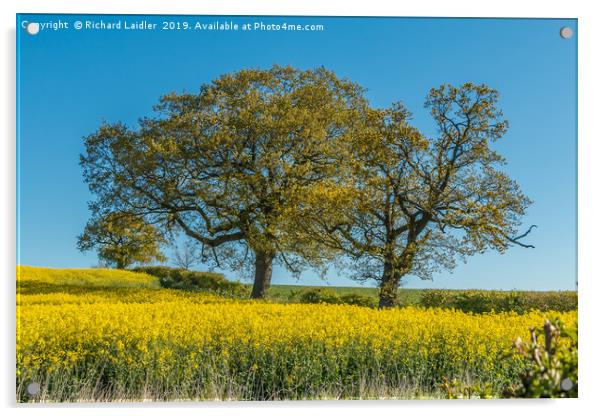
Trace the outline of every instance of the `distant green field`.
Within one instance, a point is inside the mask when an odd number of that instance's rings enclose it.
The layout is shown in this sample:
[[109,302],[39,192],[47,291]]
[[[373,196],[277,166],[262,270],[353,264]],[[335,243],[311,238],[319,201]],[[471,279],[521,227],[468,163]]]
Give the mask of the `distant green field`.
[[[353,287],[331,286],[316,286],[294,285],[272,285],[268,292],[268,298],[275,302],[288,302],[301,292],[305,290],[320,288],[333,291],[340,295],[353,294],[358,294],[378,298],[378,289],[369,287]],[[418,304],[425,289],[411,289],[401,288],[399,291],[399,300],[405,305],[411,305]]]

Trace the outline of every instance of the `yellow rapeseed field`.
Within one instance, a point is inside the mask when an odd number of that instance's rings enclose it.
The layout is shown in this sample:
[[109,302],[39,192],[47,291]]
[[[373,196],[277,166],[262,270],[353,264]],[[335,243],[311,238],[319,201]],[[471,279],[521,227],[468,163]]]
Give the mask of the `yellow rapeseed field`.
[[[457,378],[470,383],[490,383],[497,392],[516,378],[521,365],[519,358],[508,353],[515,337],[528,338],[529,326],[540,326],[546,317],[558,316],[570,326],[576,322],[578,313],[494,313],[475,315],[452,310],[415,308],[411,307],[383,310],[346,305],[324,305],[279,304],[224,299],[214,295],[153,288],[144,282],[142,288],[128,287],[79,287],[39,277],[21,270],[17,314],[17,387],[19,400],[31,400],[24,391],[30,382],[39,382],[42,390],[35,400],[108,400],[277,399],[383,397],[418,397],[435,394],[444,377]],[[143,283],[144,276],[135,276]]]

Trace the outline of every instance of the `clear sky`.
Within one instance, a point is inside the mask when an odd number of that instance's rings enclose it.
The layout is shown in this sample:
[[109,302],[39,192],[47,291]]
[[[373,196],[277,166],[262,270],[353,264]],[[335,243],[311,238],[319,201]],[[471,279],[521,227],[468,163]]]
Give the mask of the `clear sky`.
[[[405,287],[517,289],[574,289],[576,276],[576,214],[577,20],[539,19],[481,19],[262,17],[21,15],[17,17],[18,191],[19,264],[58,267],[89,267],[98,263],[94,253],[81,254],[76,248],[76,239],[89,217],[87,202],[91,198],[77,161],[83,149],[82,137],[92,133],[102,121],[123,121],[133,127],[139,117],[150,115],[160,95],[174,91],[196,92],[200,86],[224,73],[250,67],[267,68],[274,64],[310,68],[322,65],[366,87],[371,104],[381,107],[401,99],[413,113],[416,126],[427,134],[435,134],[434,125],[422,104],[429,89],[444,83],[482,82],[501,91],[500,105],[511,125],[508,133],[495,147],[508,159],[506,169],[533,201],[523,224],[538,224],[528,240],[536,249],[512,248],[503,255],[491,253],[472,257],[453,271],[437,274],[431,282],[410,277]],[[239,25],[239,31],[162,30],[163,22],[202,24],[230,21]],[[320,31],[241,31],[242,24],[270,24],[319,24],[325,28]],[[331,270],[326,283],[310,271],[304,274],[298,284],[356,285]],[[75,21],[121,22],[122,30],[75,30]],[[273,283],[298,283],[285,270],[275,267]],[[56,24],[43,25],[37,36],[28,35],[22,27],[22,21]],[[124,25],[142,21],[158,24],[156,30],[125,30]],[[563,39],[558,32],[567,25],[574,31],[572,39]]]

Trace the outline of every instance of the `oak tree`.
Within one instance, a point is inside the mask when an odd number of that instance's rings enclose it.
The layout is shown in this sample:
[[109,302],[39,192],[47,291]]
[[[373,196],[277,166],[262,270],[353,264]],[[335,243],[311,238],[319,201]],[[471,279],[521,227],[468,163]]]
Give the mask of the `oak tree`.
[[160,231],[139,217],[126,213],[119,213],[113,212],[90,220],[87,224],[84,231],[78,238],[78,248],[82,251],[96,249],[102,262],[118,269],[124,269],[134,264],[146,264],[155,261],[161,261],[165,260],[160,247],[166,241]]
[[410,114],[400,102],[385,110],[372,110],[366,113],[362,129],[358,129],[350,142],[352,171],[347,179],[349,186],[344,198],[339,196],[333,201],[323,197],[323,204],[313,206],[314,220],[304,222],[308,240],[314,239],[347,255],[355,272],[352,276],[359,280],[376,280],[380,288],[380,307],[389,307],[397,302],[398,288],[403,276],[414,275],[426,279],[441,268],[452,269],[457,260],[490,249],[503,252],[512,245],[532,247],[519,241],[532,230],[517,236],[521,220],[530,201],[521,191],[518,184],[499,168],[504,162],[502,156],[492,148],[492,144],[503,137],[507,129],[507,123],[497,106],[498,92],[486,86],[467,83],[459,87],[444,86],[430,90],[425,103],[439,130],[436,137],[426,137],[410,124]]
[[201,88],[199,93],[168,94],[161,99],[155,116],[141,120],[136,128],[129,128],[122,123],[104,124],[85,140],[86,152],[80,157],[85,179],[96,199],[90,206],[95,214],[109,210],[131,212],[164,229],[183,233],[201,244],[201,257],[219,267],[239,268],[251,259],[255,268],[252,298],[264,297],[269,287],[275,260],[296,274],[307,264],[320,265],[328,252],[315,243],[299,244],[295,227],[301,207],[311,206],[316,189],[336,189],[336,173],[344,164],[347,137],[353,132],[359,114],[365,107],[362,88],[325,69],[301,70],[290,67],[275,66],[267,70],[250,69],[224,75]]

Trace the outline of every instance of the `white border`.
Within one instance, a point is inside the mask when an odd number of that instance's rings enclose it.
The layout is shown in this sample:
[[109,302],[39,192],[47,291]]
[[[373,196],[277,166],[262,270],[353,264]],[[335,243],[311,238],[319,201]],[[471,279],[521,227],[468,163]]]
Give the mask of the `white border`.
[[[2,267],[2,341],[0,345],[0,396],[7,413],[44,413],[48,415],[79,415],[84,412],[100,416],[108,413],[130,415],[134,413],[161,415],[172,409],[184,414],[229,414],[240,411],[252,415],[304,415],[308,413],[326,414],[340,411],[351,414],[364,414],[371,412],[398,414],[402,413],[476,415],[485,412],[492,415],[520,414],[524,412],[566,415],[571,414],[589,414],[596,406],[602,384],[601,333],[599,299],[602,287],[599,261],[601,223],[599,211],[601,199],[600,194],[601,164],[598,159],[601,154],[601,137],[595,137],[600,108],[602,66],[600,57],[602,24],[593,2],[502,0],[495,2],[463,0],[436,0],[394,3],[381,0],[356,1],[350,0],[279,0],[193,1],[173,0],[154,3],[148,1],[98,0],[75,3],[67,0],[47,1],[2,1],[2,32],[3,36],[1,62],[3,96],[0,101],[3,131],[0,168],[1,222],[0,256]],[[245,15],[334,15],[357,16],[453,16],[496,17],[548,17],[579,18],[579,37],[579,255],[580,371],[580,399],[574,400],[460,402],[440,401],[418,402],[352,402],[210,403],[195,405],[168,404],[168,409],[159,405],[140,405],[134,410],[129,405],[85,406],[16,407],[14,400],[15,198],[15,18],[16,12],[46,13],[214,14]]]

